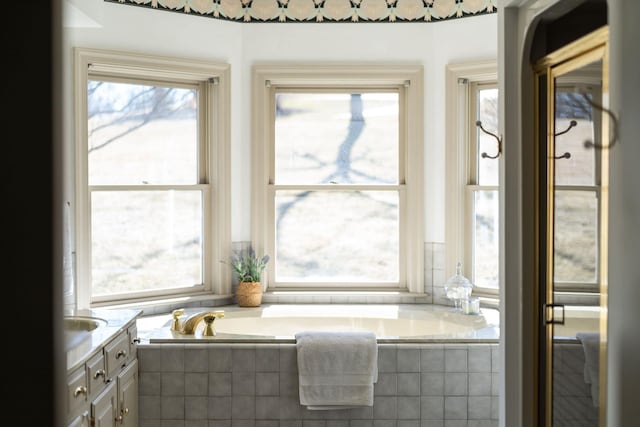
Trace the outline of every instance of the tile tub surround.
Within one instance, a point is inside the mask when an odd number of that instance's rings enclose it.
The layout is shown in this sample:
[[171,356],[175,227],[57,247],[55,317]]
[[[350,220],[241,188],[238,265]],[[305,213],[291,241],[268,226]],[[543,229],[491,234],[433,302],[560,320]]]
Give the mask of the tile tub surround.
[[182,344],[147,344],[143,342],[138,346],[140,426],[218,427],[411,427],[498,426],[498,343],[468,344],[453,343],[395,344],[379,344],[378,364],[379,377],[374,389],[374,405],[370,407],[325,411],[309,410],[299,404],[296,349],[295,344],[240,344],[236,343]]

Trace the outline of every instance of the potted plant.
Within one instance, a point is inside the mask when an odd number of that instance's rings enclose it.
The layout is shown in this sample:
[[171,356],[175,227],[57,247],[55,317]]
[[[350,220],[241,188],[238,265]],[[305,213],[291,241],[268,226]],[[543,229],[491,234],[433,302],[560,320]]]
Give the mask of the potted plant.
[[261,281],[261,276],[265,269],[270,258],[267,254],[259,258],[253,249],[249,248],[238,252],[233,255],[230,263],[235,273],[238,280],[238,285],[236,293],[237,304],[242,307],[256,307],[261,304],[263,292]]

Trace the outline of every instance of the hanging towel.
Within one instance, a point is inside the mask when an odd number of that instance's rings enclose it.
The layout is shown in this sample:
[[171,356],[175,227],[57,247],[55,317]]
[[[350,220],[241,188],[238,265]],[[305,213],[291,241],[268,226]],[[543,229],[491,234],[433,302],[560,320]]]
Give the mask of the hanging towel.
[[594,407],[599,407],[599,359],[600,337],[599,333],[589,332],[577,332],[576,338],[581,341],[585,355],[584,378],[585,382],[591,386],[591,392],[592,402]]
[[373,405],[374,384],[377,380],[377,343],[375,334],[370,332],[340,332],[306,331],[295,334],[296,342],[299,379],[299,391],[300,403],[310,409],[318,410],[331,409],[342,409]]

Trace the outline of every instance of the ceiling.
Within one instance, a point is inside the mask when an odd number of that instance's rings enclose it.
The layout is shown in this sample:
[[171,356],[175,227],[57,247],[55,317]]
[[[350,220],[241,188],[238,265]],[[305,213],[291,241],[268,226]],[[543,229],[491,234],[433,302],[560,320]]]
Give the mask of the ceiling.
[[136,6],[222,20],[250,23],[254,22],[295,23],[307,22],[312,23],[365,23],[378,22],[395,23],[418,22],[433,22],[487,14],[497,12],[496,0],[104,0],[104,1],[125,6]]

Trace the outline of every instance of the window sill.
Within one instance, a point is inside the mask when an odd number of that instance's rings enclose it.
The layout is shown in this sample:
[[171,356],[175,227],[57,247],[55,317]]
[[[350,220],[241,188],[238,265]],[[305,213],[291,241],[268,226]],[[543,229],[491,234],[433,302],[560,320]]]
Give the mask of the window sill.
[[165,314],[170,312],[175,309],[194,307],[212,307],[233,304],[233,295],[219,295],[205,294],[207,295],[187,296],[182,296],[169,298],[135,301],[118,304],[93,304],[92,308],[98,307],[112,309],[138,309],[143,311],[143,315],[148,315]]
[[322,291],[318,290],[274,290],[263,293],[263,303],[269,303],[274,304],[278,303],[323,304],[428,304],[432,303],[432,295],[421,293],[411,293],[406,291],[386,290],[354,290],[346,291],[326,290]]

